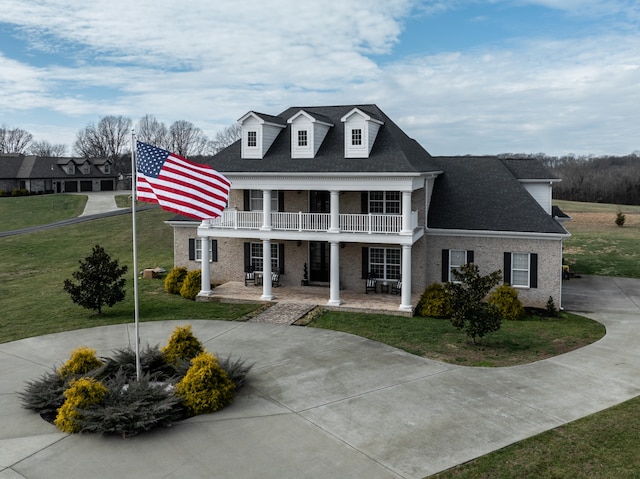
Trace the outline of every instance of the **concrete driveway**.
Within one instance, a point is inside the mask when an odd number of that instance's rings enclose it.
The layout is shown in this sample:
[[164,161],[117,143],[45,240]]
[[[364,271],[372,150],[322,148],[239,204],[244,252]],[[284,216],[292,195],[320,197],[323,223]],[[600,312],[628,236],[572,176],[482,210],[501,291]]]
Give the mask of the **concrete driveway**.
[[[390,347],[347,334],[301,327],[214,321],[191,321],[195,332],[211,352],[245,358],[255,364],[245,387],[231,406],[215,414],[195,417],[166,430],[159,430],[130,439],[84,435],[66,435],[21,407],[17,394],[25,383],[66,360],[70,351],[82,345],[94,347],[102,354],[132,344],[132,325],[111,326],[45,336],[0,345],[0,479],[79,478],[330,478],[422,478],[526,438],[614,405],[640,394],[640,355],[637,344],[640,333],[640,280],[586,277],[564,283],[564,308],[583,312],[607,325],[607,336],[583,349],[528,365],[506,368],[467,368],[419,358]],[[164,344],[178,322],[141,323],[142,343]]]

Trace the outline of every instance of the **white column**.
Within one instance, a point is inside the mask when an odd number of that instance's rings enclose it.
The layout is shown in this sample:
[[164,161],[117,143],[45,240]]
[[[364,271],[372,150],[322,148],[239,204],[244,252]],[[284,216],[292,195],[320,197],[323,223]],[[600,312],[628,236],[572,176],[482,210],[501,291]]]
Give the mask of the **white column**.
[[271,260],[271,244],[270,239],[263,239],[263,293],[261,299],[269,301],[273,299],[272,288],[271,273],[272,275]]
[[201,290],[198,295],[207,296],[211,294],[210,267],[209,249],[210,241],[209,237],[200,237],[201,247]]
[[411,279],[412,275],[411,266],[412,245],[402,245],[402,278],[401,299],[401,303],[398,310],[405,311],[412,311],[411,296]]
[[331,306],[337,306],[341,304],[340,293],[340,273],[339,250],[339,242],[333,240],[330,244],[330,298],[327,304]]
[[262,230],[272,230],[271,219],[271,190],[263,190],[263,221]]
[[336,233],[340,231],[339,222],[339,191],[330,191],[330,227],[328,231]]
[[412,234],[411,219],[411,191],[402,191],[402,225],[401,234]]

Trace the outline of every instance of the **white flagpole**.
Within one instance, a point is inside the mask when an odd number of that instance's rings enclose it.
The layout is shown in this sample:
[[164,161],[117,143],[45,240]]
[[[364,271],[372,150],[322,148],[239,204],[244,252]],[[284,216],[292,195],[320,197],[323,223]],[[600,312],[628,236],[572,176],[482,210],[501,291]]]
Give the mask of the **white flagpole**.
[[136,368],[136,377],[139,382],[141,373],[140,348],[139,321],[138,281],[137,249],[136,228],[136,213],[137,191],[136,151],[135,136],[135,132],[132,128],[131,145],[132,185],[132,225],[133,247],[134,290],[134,309],[135,331],[135,346]]

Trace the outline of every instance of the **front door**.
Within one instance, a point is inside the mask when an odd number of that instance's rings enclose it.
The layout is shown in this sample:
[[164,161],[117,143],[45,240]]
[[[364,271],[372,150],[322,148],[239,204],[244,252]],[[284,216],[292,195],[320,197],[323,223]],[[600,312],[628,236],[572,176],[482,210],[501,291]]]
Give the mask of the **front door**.
[[310,248],[309,252],[310,258],[310,282],[329,282],[329,276],[330,254],[329,243],[325,242],[309,242]]
[[[330,252],[329,244],[326,242],[310,242],[309,254],[310,260],[310,282],[329,282]],[[309,211],[312,213],[328,213],[330,210],[330,195],[328,191],[310,191],[309,204]]]

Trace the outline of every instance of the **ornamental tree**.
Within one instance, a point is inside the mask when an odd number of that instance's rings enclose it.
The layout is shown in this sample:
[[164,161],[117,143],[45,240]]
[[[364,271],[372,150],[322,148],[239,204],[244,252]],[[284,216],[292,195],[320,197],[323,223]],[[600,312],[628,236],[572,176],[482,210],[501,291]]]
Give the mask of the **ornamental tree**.
[[451,298],[452,313],[451,322],[459,330],[464,329],[467,335],[477,344],[476,338],[482,338],[488,333],[499,330],[501,326],[501,316],[495,305],[487,303],[485,299],[491,289],[501,281],[502,275],[500,269],[485,276],[480,275],[478,266],[474,264],[467,264],[456,270],[452,270],[453,281],[446,283],[445,287]]
[[126,279],[122,277],[127,271],[127,266],[119,266],[118,260],[112,260],[107,252],[101,246],[97,245],[93,248],[92,254],[83,260],[79,260],[80,266],[78,270],[72,273],[72,277],[77,280],[77,284],[68,278],[64,282],[64,290],[70,294],[73,302],[85,308],[101,314],[103,306],[112,306],[125,298],[125,287]]

